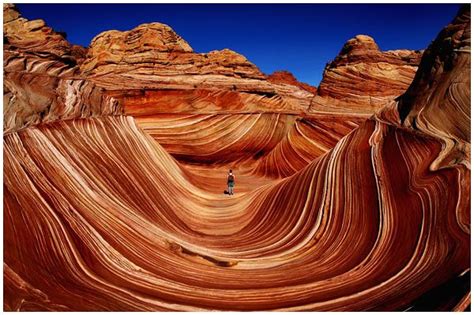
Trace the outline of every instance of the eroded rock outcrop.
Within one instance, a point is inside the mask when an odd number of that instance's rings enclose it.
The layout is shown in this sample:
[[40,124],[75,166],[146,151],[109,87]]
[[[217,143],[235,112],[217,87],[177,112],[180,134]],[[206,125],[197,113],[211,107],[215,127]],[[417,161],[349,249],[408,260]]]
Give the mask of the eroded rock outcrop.
[[[4,132],[4,310],[9,311],[225,311],[344,311],[465,310],[470,306],[470,170],[465,158],[470,149],[469,122],[470,9],[464,7],[452,24],[441,33],[424,56],[414,83],[403,97],[393,101],[371,118],[363,121],[361,115],[288,114],[286,101],[305,99],[299,87],[286,81],[274,83],[262,78],[249,79],[243,74],[225,75],[220,65],[202,76],[220,76],[220,88],[190,88],[191,73],[176,78],[177,88],[120,90],[129,74],[129,84],[159,86],[163,80],[145,72],[162,71],[150,61],[137,67],[138,76],[130,65],[135,48],[126,63],[97,63],[85,73],[70,63],[62,70],[61,62],[52,57],[54,67],[37,67],[47,61],[20,54],[30,66],[4,72],[14,101],[5,118],[14,127],[20,122],[30,122],[29,127]],[[99,111],[96,117],[79,118],[90,100],[116,100],[128,115],[115,116]],[[181,50],[177,54],[193,54],[180,38],[163,29],[167,42],[156,42],[156,53],[170,54],[170,49]],[[227,85],[232,76],[234,81],[254,80],[285,91],[270,95],[258,88],[244,92],[240,86],[230,90]],[[236,195],[231,197],[222,194],[229,164],[236,172]],[[439,167],[432,166],[456,146],[446,147],[449,141],[465,145],[463,153]],[[22,109],[37,113],[36,103],[46,107],[50,99],[56,100],[41,120],[27,119]],[[92,47],[80,68],[90,65],[97,48]],[[124,36],[119,42],[133,43],[141,38]],[[205,113],[224,109],[236,112]],[[439,120],[446,115],[448,122],[443,126]],[[292,89],[301,95],[286,96]],[[49,77],[43,84],[35,77]],[[61,107],[66,114],[57,115]],[[112,79],[119,80],[115,89]]]
[[296,86],[311,93],[316,94],[317,90],[317,88],[305,83],[301,82],[298,81],[291,72],[287,71],[275,71],[274,73],[270,74],[267,78],[267,80],[273,83],[276,83],[292,85]]
[[421,58],[422,51],[401,50],[381,51],[371,36],[359,35],[354,38],[348,40],[337,57],[326,66],[317,94],[313,100],[311,106],[311,111],[319,111],[373,113],[404,92],[412,81]]
[[80,73],[78,65],[84,59],[85,49],[68,43],[62,35],[55,32],[41,20],[30,21],[22,17],[13,4],[4,4],[4,81],[3,98],[4,132],[15,131],[33,125],[67,119],[95,116],[120,114],[122,111],[117,101],[102,93],[103,89],[99,88],[92,83],[84,80]]
[[436,40],[429,46],[424,55],[415,79],[406,92],[400,98],[397,106],[400,115],[400,119],[404,126],[408,126],[416,130],[420,130],[434,137],[441,138],[445,144],[443,152],[433,166],[435,168],[459,163],[461,161],[470,167],[470,136],[471,128],[470,123],[471,105],[470,101],[471,97],[471,75],[470,71],[471,65],[471,28],[469,7],[465,5],[455,20],[439,34]]
[[264,75],[242,55],[227,49],[220,51],[215,51],[205,54],[194,53],[190,45],[168,26],[160,23],[148,23],[139,26],[130,31],[106,31],[95,37],[91,42],[87,60],[82,67],[82,72],[100,75],[108,74],[112,72],[119,73],[126,73],[132,70],[136,73],[146,74],[177,75],[210,74],[229,76],[237,76],[255,79],[263,79]]
[[21,15],[13,4],[3,4],[3,20],[4,44],[6,49],[10,49],[15,48],[24,52],[35,53],[37,57],[44,56],[52,59],[55,57],[60,60],[61,57],[68,58],[71,54],[71,46],[63,36],[55,32],[41,19],[31,21],[24,18]]
[[[227,49],[205,53],[194,53],[189,44],[166,25],[159,23],[143,24],[128,32],[108,31],[96,36],[88,49],[69,44],[61,34],[55,32],[41,20],[29,21],[23,18],[13,5],[4,5],[4,30],[5,36],[4,63],[5,79],[4,100],[7,105],[4,109],[5,131],[17,130],[27,126],[68,118],[132,113],[137,104],[150,107],[148,111],[159,113],[190,113],[243,112],[274,112],[301,113],[307,109],[314,94],[312,90],[293,84],[272,82],[253,64],[240,54]],[[60,93],[59,85],[71,84],[99,91],[103,98],[84,99],[77,109],[66,108],[56,100],[71,99],[70,95]],[[161,106],[169,100],[169,92],[184,97],[189,101],[176,106]],[[227,106],[228,102],[237,99],[241,100],[238,106]],[[38,86],[25,92],[21,82],[27,82],[30,87]],[[208,99],[219,99],[220,95],[224,97],[214,105]]]
[[[132,94],[138,97],[132,101],[133,106],[143,101],[150,107],[152,103],[163,104],[168,90],[178,94],[189,95],[193,100],[189,107],[180,106],[175,109],[158,105],[152,110],[156,112],[196,112],[196,108],[205,113],[208,102],[202,95],[219,95],[218,91],[227,91],[227,95],[235,94],[234,97],[246,98],[249,94],[251,107],[240,106],[240,110],[253,111],[258,110],[262,111],[281,110],[295,112],[301,112],[308,108],[313,93],[299,86],[284,84],[274,84],[266,79],[265,75],[253,64],[243,56],[228,49],[206,53],[195,53],[187,42],[174,32],[169,26],[159,23],[141,24],[131,31],[122,32],[116,31],[108,31],[100,34],[92,40],[87,57],[81,68],[82,73],[99,86],[109,90],[118,91],[115,96],[123,102],[124,109],[129,106]],[[211,106],[206,112],[224,112],[232,109],[226,107],[224,100],[219,102],[225,106]],[[154,91],[143,98],[140,93],[143,89]]]

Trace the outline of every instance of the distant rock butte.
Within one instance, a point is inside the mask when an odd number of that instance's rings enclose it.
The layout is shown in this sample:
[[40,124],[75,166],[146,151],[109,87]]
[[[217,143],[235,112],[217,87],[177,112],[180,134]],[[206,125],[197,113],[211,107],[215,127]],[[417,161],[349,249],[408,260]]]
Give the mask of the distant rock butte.
[[[89,48],[69,44],[62,34],[54,31],[41,20],[30,21],[22,17],[13,4],[4,4],[4,68],[5,72],[4,107],[4,130],[9,132],[33,125],[71,118],[130,113],[128,105],[138,106],[142,104],[152,107],[145,110],[160,113],[173,112],[177,113],[266,112],[304,113],[309,106],[314,94],[296,84],[284,84],[267,80],[267,76],[243,56],[229,49],[217,50],[206,53],[195,53],[189,44],[166,25],[159,23],[143,24],[130,31],[123,32],[114,30],[101,33],[93,39]],[[170,90],[179,95],[186,95],[187,105],[160,107],[168,97]],[[238,106],[228,107],[224,98],[215,104],[209,104],[208,95],[214,98],[222,95],[240,100]],[[23,82],[29,82],[26,92]],[[67,105],[58,100],[68,100]],[[144,99],[144,90],[149,91]]]
[[312,111],[360,112],[372,113],[387,104],[387,102],[402,94],[410,84],[415,74],[422,55],[422,51],[402,50],[381,51],[372,37],[365,35],[359,35],[347,41],[336,58],[325,67],[323,78],[318,89],[318,93],[313,100],[311,107]]
[[[273,112],[293,114],[318,113],[329,111],[359,115],[370,115],[387,101],[399,95],[408,87],[415,72],[420,52],[398,51],[380,52],[374,41],[369,37],[360,35],[346,43],[338,57],[326,68],[323,80],[319,89],[297,81],[293,75],[286,71],[279,71],[267,76],[243,56],[229,49],[217,50],[206,53],[195,53],[190,45],[167,25],[159,23],[142,24],[130,31],[106,31],[96,36],[87,49],[76,45],[69,44],[62,34],[54,31],[41,20],[30,21],[22,17],[13,4],[4,4],[4,67],[5,71],[4,118],[6,131],[18,130],[26,126],[66,119],[81,117],[122,114],[139,115],[146,113],[242,113]],[[30,82],[26,92],[23,82]]]
[[133,70],[142,71],[147,74],[146,69],[156,74],[169,75],[217,74],[258,79],[266,78],[258,69],[243,56],[228,49],[202,54],[194,53],[190,45],[168,26],[160,23],[141,24],[132,30],[123,32],[113,30],[101,33],[92,40],[86,61],[82,67],[83,73],[102,74],[111,72],[121,73]]
[[308,84],[304,83],[298,81],[291,72],[287,71],[276,71],[269,76],[268,75],[267,80],[273,83],[280,84],[287,84],[296,86],[302,89],[314,94],[317,92],[317,88]]
[[[120,100],[128,114],[127,108],[132,105],[136,108],[142,102],[148,107],[147,111],[160,112],[195,112],[198,108],[199,112],[234,111],[235,107],[227,108],[225,100],[212,104],[202,95],[228,95],[242,93],[251,95],[237,95],[233,97],[251,100],[238,106],[238,111],[280,111],[300,113],[307,109],[314,94],[298,85],[291,85],[272,82],[252,63],[243,56],[229,49],[217,50],[206,53],[195,53],[189,44],[172,30],[169,26],[159,23],[141,24],[129,32],[109,31],[101,33],[92,40],[85,62],[81,66],[81,72],[97,85],[113,92],[116,98]],[[162,106],[165,97],[167,101],[170,89],[177,95],[185,95],[190,102],[185,102],[190,106]],[[153,90],[143,98],[142,89]],[[130,95],[135,95],[136,99],[131,99]]]

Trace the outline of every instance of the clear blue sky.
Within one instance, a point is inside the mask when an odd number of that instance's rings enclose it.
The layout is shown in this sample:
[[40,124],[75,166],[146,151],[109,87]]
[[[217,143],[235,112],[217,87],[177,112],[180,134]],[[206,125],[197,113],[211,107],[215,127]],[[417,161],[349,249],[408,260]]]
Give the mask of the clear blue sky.
[[296,5],[282,4],[17,4],[23,16],[29,19],[43,18],[53,29],[67,32],[69,42],[87,47],[94,36],[105,30],[129,30],[140,24],[150,22],[161,22],[169,25],[191,45],[196,52],[207,52],[213,50],[227,48],[234,50],[244,55],[264,72],[268,74],[276,70],[289,70],[301,81],[318,86],[325,64],[336,56],[346,41],[358,34],[367,34],[374,38],[382,50],[399,49],[425,49],[442,28],[452,20],[459,8],[458,4],[303,4]]

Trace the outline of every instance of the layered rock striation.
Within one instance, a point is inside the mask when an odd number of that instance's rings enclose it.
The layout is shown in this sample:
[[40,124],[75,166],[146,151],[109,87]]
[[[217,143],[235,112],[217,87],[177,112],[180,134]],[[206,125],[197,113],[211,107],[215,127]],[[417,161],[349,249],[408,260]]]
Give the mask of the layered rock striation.
[[[227,49],[205,53],[195,53],[188,43],[173,31],[169,26],[160,23],[142,24],[131,31],[122,32],[116,31],[108,31],[100,34],[93,39],[89,48],[87,58],[80,69],[92,81],[98,85],[123,96],[122,101],[125,108],[139,104],[140,107],[153,107],[153,111],[167,113],[196,112],[196,107],[201,112],[233,112],[234,108],[224,106],[208,106],[207,95],[217,98],[224,94],[222,103],[226,103],[228,97],[246,99],[238,109],[242,111],[283,111],[300,113],[306,110],[314,93],[297,85],[272,83],[258,68],[243,56],[231,50]],[[170,106],[162,107],[167,101],[167,93],[175,93],[193,99],[190,105],[176,107]],[[147,89],[147,95],[140,94]],[[159,104],[154,107],[152,103]]]
[[305,83],[299,82],[290,71],[275,71],[274,73],[270,74],[267,78],[267,80],[273,83],[282,84],[286,84],[296,86],[313,94],[316,94],[317,90],[317,88]]
[[85,49],[81,47],[70,45],[61,34],[55,32],[41,20],[30,21],[22,17],[14,5],[10,4],[4,4],[4,85],[3,99],[4,133],[19,130],[28,126],[52,122],[59,120],[96,116],[121,114],[122,111],[117,101],[103,93],[103,90],[81,76],[78,64],[85,58]]
[[313,100],[311,106],[312,111],[350,112],[367,113],[372,113],[384,106],[388,102],[403,94],[412,81],[415,74],[422,55],[422,51],[403,50],[381,51],[373,38],[366,35],[359,35],[346,42],[339,54],[333,61],[327,64],[317,94]]
[[466,5],[455,20],[439,34],[437,38],[428,48],[413,82],[408,89],[399,99],[397,106],[402,124],[421,131],[444,141],[443,153],[432,167],[437,168],[462,162],[470,168],[470,137],[471,93],[470,89],[471,83],[471,35],[470,14]]
[[[61,34],[55,32],[41,20],[29,21],[22,17],[13,5],[4,5],[4,39],[6,43],[4,51],[4,66],[5,78],[4,101],[5,131],[11,131],[34,125],[68,118],[123,114],[140,115],[136,108],[144,108],[147,113],[157,113],[276,112],[299,114],[307,109],[315,92],[298,84],[273,83],[253,64],[240,54],[227,49],[205,53],[195,53],[186,41],[174,32],[169,26],[159,23],[143,24],[128,32],[108,31],[95,36],[88,49],[69,44]],[[56,100],[75,99],[77,86],[84,87],[84,94],[95,95],[79,101],[76,109],[66,108]],[[186,98],[186,102],[178,101],[179,105],[170,103],[170,93],[178,98]],[[23,91],[22,82],[30,82],[28,86],[35,87],[30,91]],[[95,94],[101,94],[101,99],[96,99]],[[21,97],[30,94],[29,99]],[[61,90],[71,91],[61,94]]]
[[[315,96],[285,73],[266,77],[247,61],[230,52],[228,62],[222,53],[194,65],[182,60],[201,60],[205,54],[195,54],[187,43],[162,23],[138,27],[137,32],[107,32],[98,36],[87,50],[63,46],[76,63],[62,62],[60,35],[52,35],[59,43],[46,43],[38,36],[25,35],[15,40],[15,31],[27,22],[7,25],[9,38],[19,46],[5,46],[6,61],[4,74],[10,106],[3,116],[8,124],[4,136],[4,311],[343,311],[466,310],[470,304],[470,79],[470,7],[465,5],[451,24],[444,29],[423,56],[414,81],[404,95],[395,99],[385,94],[388,104],[367,120],[364,114],[310,110],[301,112],[302,103],[317,97],[337,100],[338,95]],[[364,59],[362,51],[369,46],[375,59],[381,57],[363,37],[360,44],[352,43],[344,55],[348,63]],[[222,195],[229,166],[236,172],[236,196]],[[4,7],[7,24],[21,18],[10,4]],[[113,99],[112,112],[97,106]],[[213,86],[202,86],[201,76],[213,81]],[[38,56],[28,48],[44,46]],[[15,66],[14,52],[22,62]],[[362,101],[353,108],[366,108]],[[170,70],[163,66],[167,57]]]

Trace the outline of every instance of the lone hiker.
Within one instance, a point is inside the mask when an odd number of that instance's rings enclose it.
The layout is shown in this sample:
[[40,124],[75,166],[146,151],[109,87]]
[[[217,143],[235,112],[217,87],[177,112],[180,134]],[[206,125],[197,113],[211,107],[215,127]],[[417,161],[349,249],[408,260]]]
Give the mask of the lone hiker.
[[235,176],[232,171],[230,168],[227,179],[228,191],[229,195],[233,195],[233,193],[235,182]]

